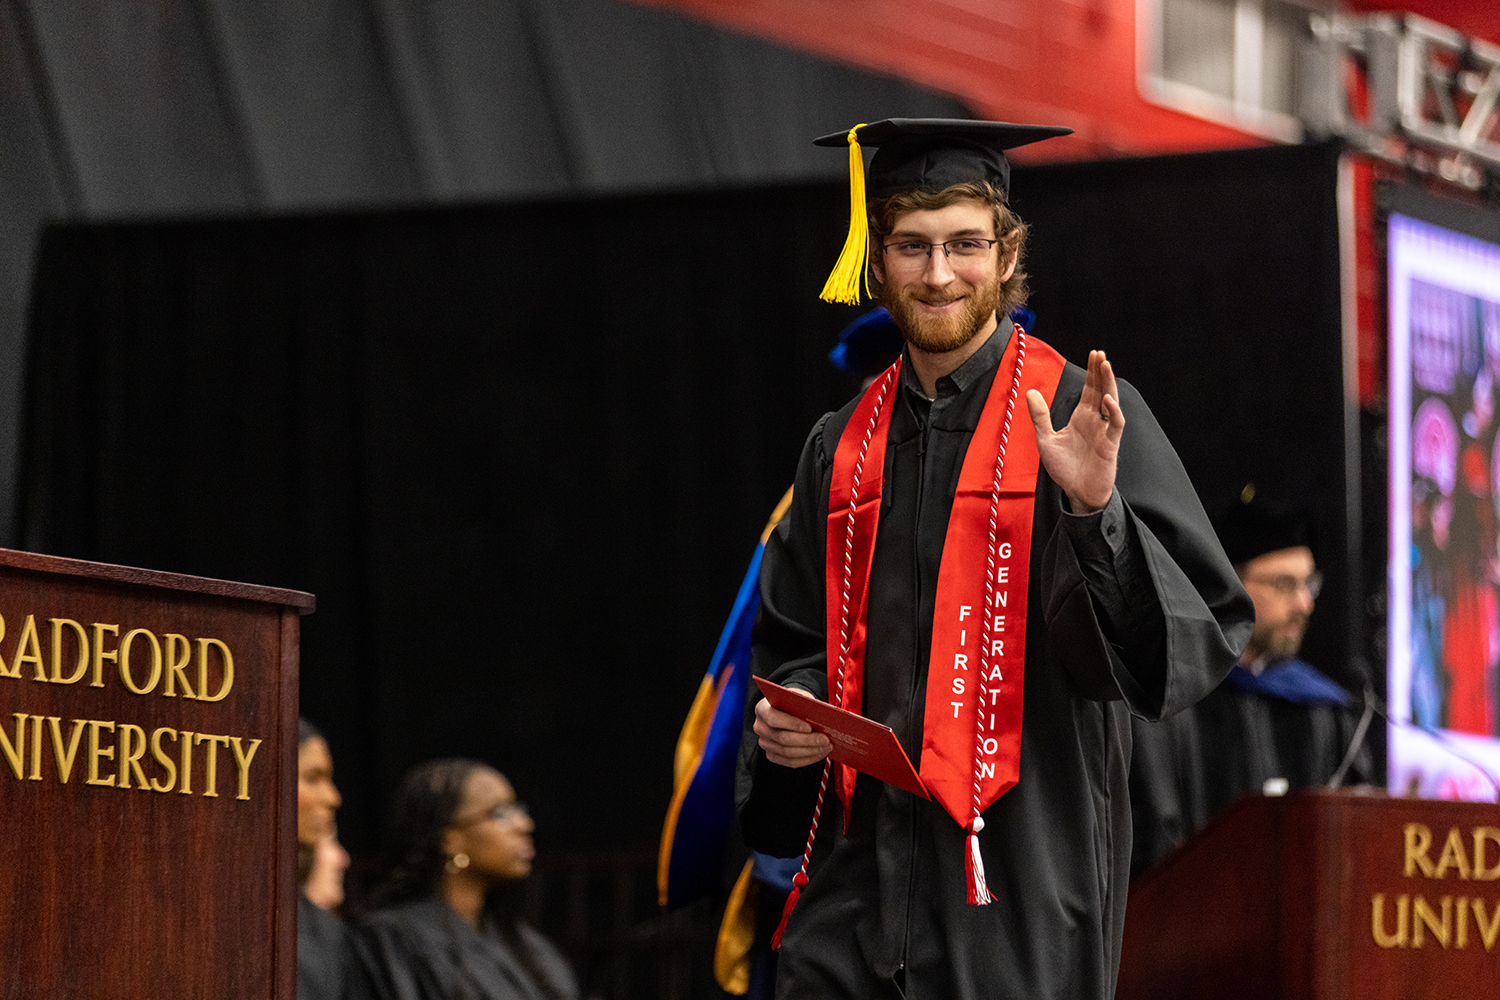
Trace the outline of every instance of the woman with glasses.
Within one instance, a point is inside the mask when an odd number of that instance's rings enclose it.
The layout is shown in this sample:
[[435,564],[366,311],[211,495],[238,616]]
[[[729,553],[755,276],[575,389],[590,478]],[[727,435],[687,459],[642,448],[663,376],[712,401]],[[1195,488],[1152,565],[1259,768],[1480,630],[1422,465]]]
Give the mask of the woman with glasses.
[[575,1000],[579,992],[566,960],[543,936],[517,918],[502,891],[530,873],[534,856],[532,819],[504,775],[477,760],[443,759],[420,765],[406,775],[393,802],[388,834],[393,870],[374,896],[375,909],[364,926],[362,954],[376,996],[392,1000]]

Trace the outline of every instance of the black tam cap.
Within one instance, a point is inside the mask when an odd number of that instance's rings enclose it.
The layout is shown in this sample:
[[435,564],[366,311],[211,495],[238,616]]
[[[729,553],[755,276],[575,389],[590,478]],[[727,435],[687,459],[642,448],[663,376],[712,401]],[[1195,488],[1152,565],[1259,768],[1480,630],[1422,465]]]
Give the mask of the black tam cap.
[[1276,513],[1256,497],[1255,484],[1248,484],[1237,500],[1211,520],[1231,565],[1239,566],[1261,555],[1305,545],[1316,554],[1317,546],[1315,531],[1304,512]]
[[[888,119],[852,129],[857,144],[879,147],[868,170],[866,189],[867,198],[879,198],[910,191],[936,192],[958,183],[989,182],[1005,196],[1009,189],[1009,165],[1003,150],[1073,133],[1071,128],[959,119]],[[838,132],[814,139],[815,145],[841,147],[850,142],[850,132]]]
[[[866,198],[881,198],[912,191],[938,192],[955,184],[989,182],[1007,199],[1009,191],[1009,164],[1003,151],[1049,138],[1072,134],[1071,128],[959,119],[887,119],[814,139],[815,145],[849,148],[851,217],[848,239],[838,262],[821,295],[824,300],[858,304],[860,282],[868,265],[868,227]],[[867,187],[861,144],[879,147],[869,167]]]

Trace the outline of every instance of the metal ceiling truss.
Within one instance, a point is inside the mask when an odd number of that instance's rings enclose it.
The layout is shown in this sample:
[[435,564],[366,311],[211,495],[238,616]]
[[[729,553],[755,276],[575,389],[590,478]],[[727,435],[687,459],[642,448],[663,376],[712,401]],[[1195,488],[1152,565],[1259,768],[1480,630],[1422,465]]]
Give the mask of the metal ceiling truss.
[[1451,28],[1414,15],[1369,15],[1315,14],[1310,17],[1311,39],[1299,65],[1298,114],[1310,134],[1340,136],[1368,153],[1476,190],[1500,187],[1500,46],[1465,36]]

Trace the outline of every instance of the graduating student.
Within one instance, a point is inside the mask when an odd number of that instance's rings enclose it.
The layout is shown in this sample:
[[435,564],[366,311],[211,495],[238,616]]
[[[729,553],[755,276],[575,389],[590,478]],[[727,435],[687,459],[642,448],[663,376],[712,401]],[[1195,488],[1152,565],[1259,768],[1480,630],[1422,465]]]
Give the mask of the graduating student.
[[[806,853],[782,930],[777,996],[793,998],[1111,998],[1114,992],[1130,858],[1129,713],[1154,719],[1190,704],[1219,684],[1249,635],[1252,610],[1174,452],[1140,397],[1096,350],[1080,369],[1004,318],[1024,297],[1024,226],[1006,204],[1009,170],[1002,150],[1069,131],[992,122],[888,120],[817,140],[849,148],[853,211],[849,244],[824,296],[852,300],[864,274],[906,339],[902,357],[860,397],[816,423],[803,450],[791,507],[765,546],[754,648],[754,672],[892,727],[934,797],[929,801],[828,761],[829,739],[760,700],[748,715],[738,792],[742,828],[752,848],[783,856]],[[866,205],[861,144],[879,146],[869,170]]]
[[388,838],[395,869],[374,896],[377,908],[364,925],[361,953],[374,991],[382,1000],[576,1000],[579,989],[566,959],[541,934],[517,918],[505,903],[504,888],[529,874],[534,853],[531,818],[504,775],[479,761],[446,758],[418,766],[406,775],[392,805]]

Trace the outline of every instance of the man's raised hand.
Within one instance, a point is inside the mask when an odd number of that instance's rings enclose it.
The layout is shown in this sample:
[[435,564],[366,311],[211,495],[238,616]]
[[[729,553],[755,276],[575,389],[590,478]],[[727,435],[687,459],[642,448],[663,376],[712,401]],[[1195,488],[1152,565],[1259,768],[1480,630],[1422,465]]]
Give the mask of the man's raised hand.
[[1069,498],[1073,513],[1086,514],[1103,509],[1114,489],[1119,445],[1126,420],[1118,402],[1118,391],[1112,368],[1103,351],[1090,351],[1084,389],[1068,423],[1058,431],[1053,429],[1046,400],[1035,389],[1027,392],[1027,404],[1034,424],[1041,461],[1047,472]]

